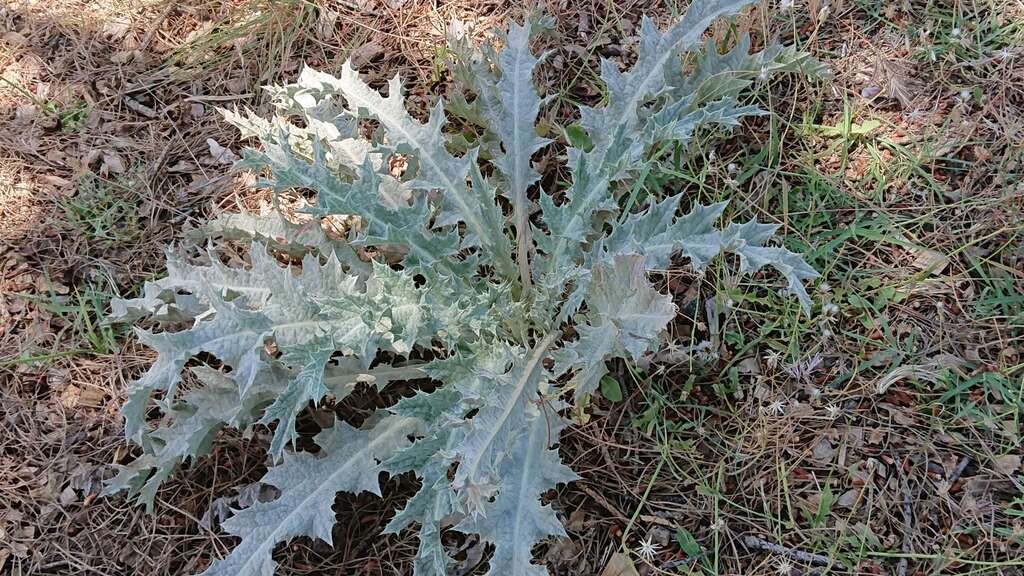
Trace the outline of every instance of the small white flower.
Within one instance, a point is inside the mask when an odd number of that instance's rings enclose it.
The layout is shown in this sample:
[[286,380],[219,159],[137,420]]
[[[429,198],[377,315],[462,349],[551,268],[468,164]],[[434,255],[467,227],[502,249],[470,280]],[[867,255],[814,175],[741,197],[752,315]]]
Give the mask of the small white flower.
[[641,558],[648,562],[652,562],[658,552],[658,547],[652,540],[650,536],[640,541],[637,552]]
[[834,419],[838,418],[842,413],[842,409],[838,405],[834,404],[830,404],[825,407],[825,409],[830,419]]
[[837,314],[839,311],[839,307],[834,303],[825,303],[822,308],[822,312],[827,315],[831,316]]
[[724,519],[718,518],[710,525],[710,529],[716,532],[723,530],[726,526]]
[[781,362],[783,355],[782,351],[774,350],[768,350],[763,356],[763,358],[769,368],[773,370],[778,368]]
[[823,293],[828,293],[831,291],[831,287],[829,283],[827,282],[821,282],[818,287],[818,290]]
[[777,399],[761,409],[766,416],[781,416],[785,414],[786,408],[786,402]]
[[781,557],[778,561],[776,571],[781,576],[790,576],[791,573],[794,567],[793,563],[787,558]]

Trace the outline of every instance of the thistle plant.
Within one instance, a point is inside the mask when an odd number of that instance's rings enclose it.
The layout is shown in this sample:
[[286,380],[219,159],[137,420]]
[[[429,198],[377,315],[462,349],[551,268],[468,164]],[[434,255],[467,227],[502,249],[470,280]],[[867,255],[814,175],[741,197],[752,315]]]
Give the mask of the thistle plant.
[[[608,60],[600,65],[606,96],[602,104],[578,109],[583,135],[566,149],[569,184],[559,192],[542,190],[533,157],[552,142],[538,135],[536,120],[545,103],[532,81],[538,58],[530,51],[531,26],[511,24],[500,39],[501,48],[473,50],[456,40],[456,77],[466,80],[447,108],[479,126],[478,138],[462,148],[445,129],[446,106],[439,101],[424,124],[406,110],[399,78],[389,81],[385,95],[366,84],[346,62],[337,77],[306,68],[294,84],[270,89],[279,113],[272,119],[226,110],[225,117],[261,145],[245,151],[241,166],[269,175],[256,184],[283,195],[300,191],[311,198],[301,225],[276,212],[261,217],[245,213],[223,216],[193,232],[209,246],[203,255],[181,248],[167,252],[167,277],[146,284],[142,297],[114,304],[114,316],[125,321],[147,316],[163,329],[137,332],[140,340],[158,353],[154,364],[131,388],[123,409],[126,437],[140,446],[142,453],[107,484],[110,493],[127,490],[151,508],[158,488],[179,465],[208,453],[214,435],[223,428],[272,430],[265,484],[277,488],[276,497],[233,512],[221,527],[240,541],[231,554],[209,565],[203,575],[266,576],[274,573],[273,549],[280,543],[304,535],[331,543],[336,493],[380,492],[380,474],[413,473],[422,486],[390,520],[386,532],[418,529],[417,576],[446,574],[451,562],[441,540],[446,529],[475,534],[494,546],[488,575],[547,574],[531,560],[534,544],[566,532],[543,494],[577,478],[556,449],[566,410],[595,392],[610,360],[639,361],[657,351],[676,310],[670,297],[657,291],[647,275],[678,261],[699,272],[722,253],[736,254],[742,274],[772,267],[805,308],[811,304],[802,282],[818,275],[799,255],[769,242],[777,226],[752,222],[718,225],[726,204],[684,206],[681,193],[635,207],[629,181],[657,157],[657,145],[669,141],[685,143],[704,125],[732,126],[763,111],[736,101],[742,91],[771,72],[819,70],[806,54],[774,44],[753,54],[745,37],[726,53],[706,45],[695,66],[684,67],[682,56],[701,47],[703,31],[719,17],[737,13],[748,0],[705,0],[663,33],[644,18],[636,63],[625,72]],[[338,420],[301,444],[295,423],[308,408],[405,381],[405,397],[356,426]],[[245,263],[231,263],[217,247],[244,242]],[[346,216],[345,234],[326,234],[324,223]],[[155,405],[163,416],[155,426],[147,418]]]

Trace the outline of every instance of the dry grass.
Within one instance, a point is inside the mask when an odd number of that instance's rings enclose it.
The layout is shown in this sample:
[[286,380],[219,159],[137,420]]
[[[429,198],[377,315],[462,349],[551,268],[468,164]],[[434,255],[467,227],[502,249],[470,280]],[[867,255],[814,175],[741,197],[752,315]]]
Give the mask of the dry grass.
[[[1024,394],[1024,185],[1020,180],[1024,107],[1024,7],[978,1],[882,3],[800,1],[788,12],[762,6],[736,24],[758,36],[799,43],[831,66],[835,78],[823,84],[788,78],[763,87],[755,97],[775,118],[750,122],[730,138],[699,141],[685,161],[657,169],[643,184],[653,194],[684,188],[703,201],[730,198],[735,213],[783,223],[790,247],[805,250],[828,282],[810,319],[767,288],[770,277],[742,283],[723,265],[698,281],[680,267],[663,278],[683,311],[674,333],[682,344],[710,340],[718,357],[705,364],[617,370],[626,397],[620,404],[597,400],[589,418],[563,434],[562,450],[583,479],[551,496],[568,524],[571,539],[537,551],[556,575],[598,575],[613,553],[648,536],[661,546],[655,563],[637,565],[641,574],[1021,574],[1024,539],[1020,437]],[[211,456],[185,469],[159,493],[155,516],[98,492],[111,462],[130,458],[117,415],[126,384],[153,359],[124,329],[102,324],[107,303],[161,268],[161,252],[187,225],[240,204],[255,208],[267,200],[210,155],[207,138],[237,151],[239,143],[214,110],[215,106],[262,106],[258,85],[293,78],[303,62],[330,71],[355,50],[374,81],[399,73],[410,81],[410,100],[422,110],[445,89],[443,26],[457,17],[479,34],[526,9],[510,2],[346,2],[339,0],[193,0],[186,2],[7,2],[0,10],[0,351],[0,574],[191,574],[230,547],[200,521],[215,499],[259,478],[265,468],[260,440],[223,435]],[[644,11],[663,24],[680,12],[673,3],[547,1],[557,26],[542,42],[553,50],[538,76],[558,97],[544,114],[549,125],[566,124],[573,102],[594,102],[602,93],[593,71],[599,57],[632,59],[627,41]],[[401,477],[387,484],[384,498],[338,498],[337,550],[303,539],[276,554],[287,574],[407,574],[416,536],[379,537],[393,503],[409,496],[413,484]],[[464,574],[480,573],[480,546],[451,534]],[[808,553],[828,557],[833,566],[813,566]],[[720,24],[715,38],[728,44],[732,30]],[[559,175],[546,174],[545,186],[554,190]]]

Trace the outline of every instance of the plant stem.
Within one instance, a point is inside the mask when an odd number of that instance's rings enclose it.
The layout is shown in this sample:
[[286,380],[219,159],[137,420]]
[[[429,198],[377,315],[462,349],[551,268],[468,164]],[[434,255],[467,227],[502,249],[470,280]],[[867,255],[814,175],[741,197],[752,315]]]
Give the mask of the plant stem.
[[637,519],[646,505],[648,497],[660,474],[660,472],[666,460],[665,448],[661,445],[662,456],[659,460],[651,479],[646,488],[641,500],[624,530],[621,539],[621,549],[627,550],[627,539]]
[[517,249],[516,260],[520,275],[522,287],[522,296],[524,299],[530,290],[532,285],[529,257],[529,249],[532,241],[530,231],[529,216],[524,206],[528,203],[524,201],[525,202],[517,203],[515,212],[516,238]]

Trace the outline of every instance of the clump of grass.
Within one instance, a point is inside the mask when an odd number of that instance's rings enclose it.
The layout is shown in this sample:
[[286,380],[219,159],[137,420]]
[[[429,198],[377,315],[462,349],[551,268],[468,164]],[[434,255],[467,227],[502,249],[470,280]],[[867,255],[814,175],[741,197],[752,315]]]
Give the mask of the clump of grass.
[[296,68],[296,53],[317,26],[319,15],[327,7],[307,0],[247,0],[238,5],[224,6],[218,15],[192,34],[190,38],[175,49],[168,59],[168,64],[176,68],[175,76],[211,78],[210,71],[235,69],[247,74],[255,72],[254,77],[233,89],[252,88],[282,77]]
[[[93,355],[105,355],[112,354],[121,349],[120,339],[127,332],[124,328],[105,321],[111,300],[117,296],[109,289],[97,284],[89,284],[78,288],[69,294],[63,295],[52,290],[46,295],[39,299],[39,306],[61,320],[62,330],[78,347],[77,352]],[[57,339],[61,341],[64,334],[59,334]]]
[[130,199],[132,184],[130,179],[107,180],[91,172],[86,172],[79,180],[74,193],[59,200],[63,215],[63,224],[68,228],[68,232],[87,240],[91,248],[105,250],[127,247],[138,241],[141,230],[139,219],[138,205]]
[[21,293],[16,297],[26,300],[43,313],[43,317],[38,321],[45,321],[52,334],[53,342],[60,345],[51,351],[25,350],[19,355],[0,355],[0,369],[26,364],[47,365],[63,357],[104,356],[113,354],[122,349],[122,339],[126,333],[126,328],[104,321],[109,312],[110,301],[117,296],[113,289],[98,282],[89,283],[72,289],[47,281],[47,291],[35,294]]

